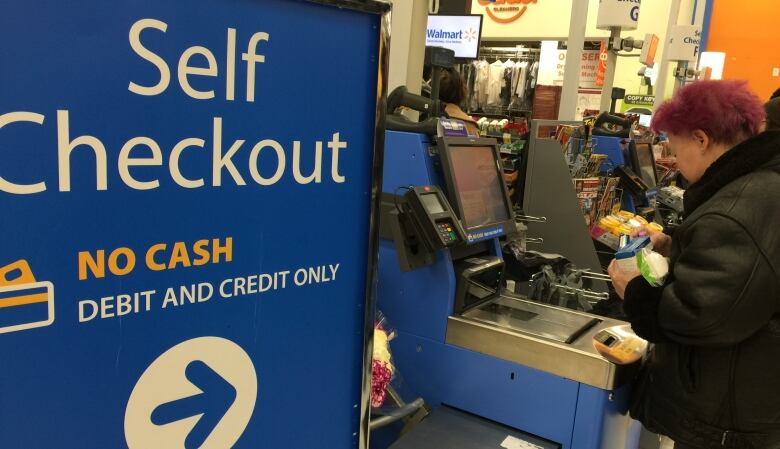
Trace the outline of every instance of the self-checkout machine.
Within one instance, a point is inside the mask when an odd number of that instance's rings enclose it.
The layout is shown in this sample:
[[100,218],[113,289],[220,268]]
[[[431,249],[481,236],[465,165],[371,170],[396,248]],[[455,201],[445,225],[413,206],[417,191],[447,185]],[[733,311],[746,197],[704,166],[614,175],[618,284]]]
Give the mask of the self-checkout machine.
[[[459,126],[441,126],[439,102],[412,95],[400,88],[388,97],[389,112],[402,105],[428,113],[431,118],[415,124],[392,114],[388,116],[384,166],[378,294],[378,305],[398,334],[392,342],[393,357],[407,387],[434,407],[431,415],[391,447],[398,449],[433,447],[475,448],[480,447],[590,449],[636,448],[626,414],[626,385],[636,366],[612,363],[594,348],[594,338],[613,348],[624,338],[604,330],[626,325],[619,321],[536,303],[502,289],[504,268],[499,239],[513,231],[515,218],[502,178],[497,145],[493,139],[448,136],[442,131]],[[433,67],[451,65],[452,54],[435,51],[428,54]]]

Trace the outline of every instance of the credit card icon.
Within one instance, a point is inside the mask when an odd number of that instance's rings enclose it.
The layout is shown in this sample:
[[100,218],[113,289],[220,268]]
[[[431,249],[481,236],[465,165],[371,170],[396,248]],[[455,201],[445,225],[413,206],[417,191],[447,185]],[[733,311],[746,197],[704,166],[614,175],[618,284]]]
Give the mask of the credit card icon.
[[52,324],[55,318],[54,297],[54,287],[52,283],[47,281],[41,282],[37,281],[27,261],[20,260],[0,268],[0,334],[7,333],[48,326]]

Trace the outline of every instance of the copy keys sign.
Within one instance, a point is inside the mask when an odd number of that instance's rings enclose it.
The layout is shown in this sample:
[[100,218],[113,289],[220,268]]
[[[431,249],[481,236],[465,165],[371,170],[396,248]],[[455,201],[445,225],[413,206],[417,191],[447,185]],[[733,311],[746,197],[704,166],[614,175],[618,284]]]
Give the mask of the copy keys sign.
[[[360,432],[366,299],[373,256],[369,256],[376,133],[382,4],[368,1],[358,11],[305,1],[141,0],[112,2],[35,0],[8,4],[0,18],[0,116],[0,432],[0,449],[169,449],[288,448],[293,434],[296,447],[323,449],[357,447]],[[299,426],[289,413],[329,404],[327,418]]]

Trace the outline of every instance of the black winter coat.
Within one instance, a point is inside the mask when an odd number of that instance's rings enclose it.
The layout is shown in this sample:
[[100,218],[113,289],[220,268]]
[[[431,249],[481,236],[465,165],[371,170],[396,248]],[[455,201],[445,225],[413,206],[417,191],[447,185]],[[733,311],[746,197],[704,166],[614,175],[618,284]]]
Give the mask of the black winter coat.
[[654,344],[633,393],[631,413],[651,430],[668,436],[676,441],[703,448],[780,449],[780,130],[758,135],[736,146],[715,162],[685,194],[686,219],[674,233],[669,278],[663,288],[653,288],[641,277],[630,282],[626,289],[625,310],[636,333]]

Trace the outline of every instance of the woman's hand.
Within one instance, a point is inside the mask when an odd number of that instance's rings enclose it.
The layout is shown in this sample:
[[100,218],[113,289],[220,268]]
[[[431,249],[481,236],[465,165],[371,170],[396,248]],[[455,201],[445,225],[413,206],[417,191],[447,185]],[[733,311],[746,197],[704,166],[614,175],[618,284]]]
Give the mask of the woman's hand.
[[613,259],[608,268],[608,272],[612,280],[613,286],[618,296],[622,299],[624,299],[626,287],[630,281],[641,275],[639,270],[628,273],[623,272],[621,268],[618,266],[617,261]]
[[647,226],[633,232],[632,237],[643,235],[648,235],[653,245],[653,251],[658,253],[665,257],[670,257],[672,242],[672,237],[662,232],[647,228]]

